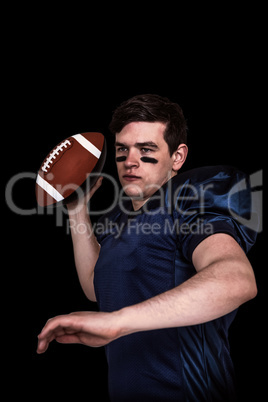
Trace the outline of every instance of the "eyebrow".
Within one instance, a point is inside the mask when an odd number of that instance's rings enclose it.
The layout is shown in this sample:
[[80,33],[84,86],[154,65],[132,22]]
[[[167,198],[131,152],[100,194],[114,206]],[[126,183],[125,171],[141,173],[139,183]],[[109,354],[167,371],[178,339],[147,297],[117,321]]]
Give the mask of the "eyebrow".
[[[148,142],[143,142],[135,143],[135,147],[147,147],[147,146],[157,149],[159,148],[158,145],[151,141],[146,141]],[[127,144],[121,143],[119,142],[115,142],[115,146],[127,147]]]

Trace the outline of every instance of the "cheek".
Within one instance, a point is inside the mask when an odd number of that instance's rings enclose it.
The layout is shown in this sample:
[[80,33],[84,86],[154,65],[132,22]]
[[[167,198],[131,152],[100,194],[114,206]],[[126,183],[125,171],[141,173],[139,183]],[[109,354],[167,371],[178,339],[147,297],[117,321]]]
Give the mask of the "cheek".
[[143,164],[145,170],[146,166],[147,167],[146,171],[148,172],[148,180],[152,183],[157,184],[160,186],[170,177],[170,173],[172,170],[172,164],[170,163],[166,160],[163,161],[159,160],[157,164],[147,164]]
[[167,176],[167,166],[163,164],[163,166],[160,162],[157,164],[152,164],[144,163],[143,165],[144,177],[146,178],[146,182],[147,184],[149,183],[159,185],[157,184],[161,185],[163,181],[163,178]]

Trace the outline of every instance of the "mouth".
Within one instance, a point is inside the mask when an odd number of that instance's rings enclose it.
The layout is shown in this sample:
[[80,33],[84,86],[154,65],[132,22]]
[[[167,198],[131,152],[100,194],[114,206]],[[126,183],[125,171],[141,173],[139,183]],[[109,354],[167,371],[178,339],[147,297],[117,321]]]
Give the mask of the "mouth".
[[124,180],[129,181],[135,181],[141,179],[141,177],[133,175],[124,175],[123,178]]

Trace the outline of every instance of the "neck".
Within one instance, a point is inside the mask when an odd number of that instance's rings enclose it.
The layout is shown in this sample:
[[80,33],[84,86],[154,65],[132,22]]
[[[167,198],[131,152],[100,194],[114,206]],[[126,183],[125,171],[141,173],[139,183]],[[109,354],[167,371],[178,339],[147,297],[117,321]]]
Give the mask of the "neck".
[[133,198],[131,199],[134,211],[136,211],[140,209],[151,197],[151,196],[145,199],[133,199]]

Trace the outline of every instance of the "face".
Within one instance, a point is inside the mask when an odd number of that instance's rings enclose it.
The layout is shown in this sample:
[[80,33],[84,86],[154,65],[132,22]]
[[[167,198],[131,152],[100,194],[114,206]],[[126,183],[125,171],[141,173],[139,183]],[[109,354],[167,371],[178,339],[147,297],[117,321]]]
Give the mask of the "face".
[[177,173],[173,170],[175,155],[171,157],[169,152],[168,145],[164,139],[165,124],[158,122],[151,123],[149,122],[133,122],[125,126],[116,136],[115,149],[116,147],[116,160],[119,179],[124,190],[127,195],[132,198],[134,209],[137,209],[145,203],[147,199],[151,197],[155,191],[163,185],[169,179]]

